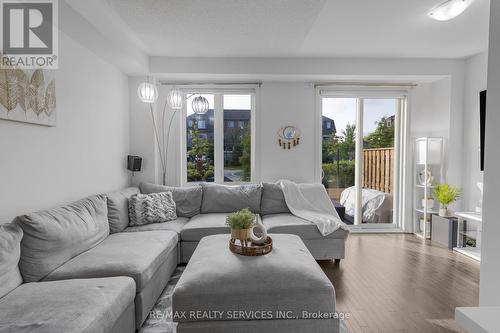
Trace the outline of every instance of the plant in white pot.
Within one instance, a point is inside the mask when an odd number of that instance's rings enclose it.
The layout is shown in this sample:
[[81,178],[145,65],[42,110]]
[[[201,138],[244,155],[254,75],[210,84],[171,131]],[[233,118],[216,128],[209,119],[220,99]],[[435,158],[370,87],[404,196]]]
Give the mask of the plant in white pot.
[[460,196],[461,192],[460,188],[455,186],[451,186],[448,184],[437,184],[434,189],[434,194],[439,203],[440,203],[439,216],[449,216],[448,207],[451,203],[455,202]]
[[[231,229],[231,238],[239,240],[243,246],[247,246],[247,242],[251,241],[256,244],[262,244],[266,241],[267,237],[267,233],[266,229],[258,217],[248,209],[246,208],[235,212],[228,215],[226,219],[226,223]],[[253,230],[256,226],[260,231],[260,236],[256,236]]]

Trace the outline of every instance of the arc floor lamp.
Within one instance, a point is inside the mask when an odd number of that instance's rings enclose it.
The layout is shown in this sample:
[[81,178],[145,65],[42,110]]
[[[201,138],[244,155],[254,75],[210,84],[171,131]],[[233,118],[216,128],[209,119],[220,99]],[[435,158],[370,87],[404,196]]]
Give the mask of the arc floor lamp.
[[[184,105],[184,94],[178,89],[174,87],[169,92],[162,110],[160,127],[158,127],[154,113],[153,104],[158,100],[158,90],[155,84],[150,82],[142,82],[138,88],[138,95],[140,100],[149,105],[155,137],[162,169],[162,184],[166,186],[167,161],[170,132],[173,120],[177,111],[182,109]],[[202,96],[198,96],[193,99],[192,106],[193,111],[198,114],[202,114],[207,112],[209,107],[209,103],[207,99]],[[168,127],[165,127],[167,104],[174,111],[170,117],[168,123]],[[193,93],[186,99],[194,95]]]

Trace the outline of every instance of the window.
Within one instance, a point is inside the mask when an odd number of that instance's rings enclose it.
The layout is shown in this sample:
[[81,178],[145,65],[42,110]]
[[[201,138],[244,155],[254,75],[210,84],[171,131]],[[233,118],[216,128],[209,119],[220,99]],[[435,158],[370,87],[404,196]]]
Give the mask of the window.
[[214,138],[213,127],[207,128],[207,120],[213,112],[214,106],[214,95],[208,94],[202,94],[208,100],[209,104],[209,109],[207,113],[200,115],[194,113],[191,106],[193,99],[200,95],[192,95],[187,99],[186,108],[186,161],[186,178],[188,182],[204,181],[207,182],[214,182],[215,179],[214,174],[215,169],[214,156]]
[[326,122],[326,127],[327,129],[331,129],[331,122],[329,121]]
[[182,183],[206,182],[231,183],[251,182],[254,176],[253,167],[254,143],[253,122],[255,91],[249,89],[248,93],[237,93],[227,94],[218,92],[201,94],[209,101],[209,111],[204,114],[195,114],[192,110],[191,101],[200,94],[185,92],[187,97],[185,111],[185,127],[186,133],[183,151],[185,155],[182,167]]
[[[224,152],[224,182],[235,182],[250,181],[251,177],[251,132],[249,126],[245,126],[244,121],[238,121],[238,127],[234,128],[235,121],[229,121],[233,126],[227,128],[224,132],[224,144],[227,148]],[[224,118],[237,119],[246,119],[249,121],[251,117],[251,95],[223,95],[223,108]]]

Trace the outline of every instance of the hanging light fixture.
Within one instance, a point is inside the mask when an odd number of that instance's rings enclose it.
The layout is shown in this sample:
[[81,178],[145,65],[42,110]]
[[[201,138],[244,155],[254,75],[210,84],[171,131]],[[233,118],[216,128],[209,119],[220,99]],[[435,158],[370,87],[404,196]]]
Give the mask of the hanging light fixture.
[[140,99],[142,102],[151,104],[155,102],[157,102],[156,101],[158,97],[158,91],[155,84],[147,82],[144,82],[139,85],[138,90],[138,95]]
[[442,2],[435,6],[428,12],[428,16],[433,19],[440,21],[447,21],[452,19],[462,14],[473,1],[474,0],[449,0]]
[[194,98],[192,102],[192,108],[195,114],[204,114],[208,111],[209,107],[209,103],[207,99],[205,97],[201,96],[198,96]]
[[175,110],[179,110],[182,109],[183,105],[183,97],[184,97],[182,93],[179,89],[173,88],[169,93],[167,97],[167,101],[171,109]]

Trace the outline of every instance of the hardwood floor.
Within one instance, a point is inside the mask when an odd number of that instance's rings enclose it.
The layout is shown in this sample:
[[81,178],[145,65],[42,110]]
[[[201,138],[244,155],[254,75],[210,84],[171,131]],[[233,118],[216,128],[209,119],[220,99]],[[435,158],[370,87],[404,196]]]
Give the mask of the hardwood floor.
[[402,234],[351,234],[347,240],[346,257],[338,266],[332,261],[319,262],[321,266],[336,288],[337,311],[349,313],[351,317],[345,321],[351,333],[365,332],[463,332],[454,322],[454,309],[458,306],[477,306],[479,294],[479,263],[475,261],[429,241],[424,241],[412,235]]

